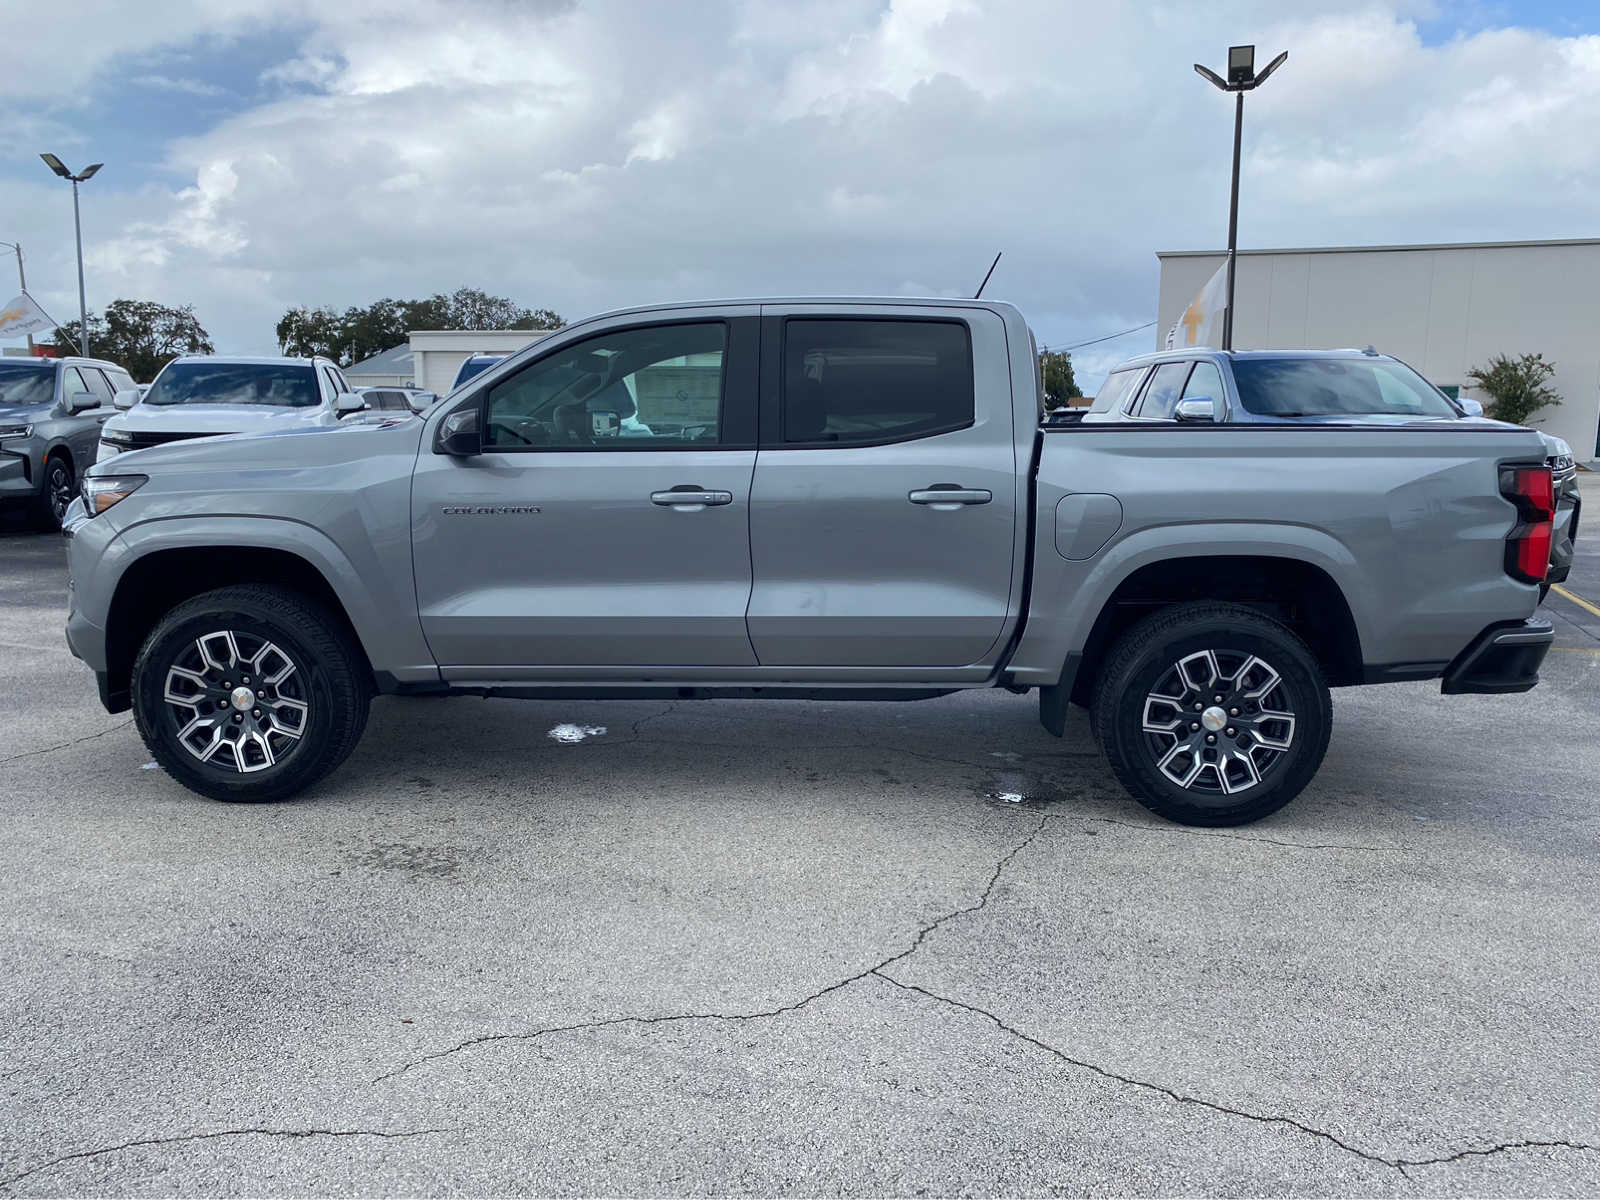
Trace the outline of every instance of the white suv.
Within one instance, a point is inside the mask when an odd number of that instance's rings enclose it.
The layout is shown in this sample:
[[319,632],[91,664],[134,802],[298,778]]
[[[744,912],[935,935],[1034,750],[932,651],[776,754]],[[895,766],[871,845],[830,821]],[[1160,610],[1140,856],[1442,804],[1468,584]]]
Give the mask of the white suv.
[[167,364],[141,398],[136,389],[119,390],[113,403],[122,411],[105,423],[101,431],[97,462],[104,462],[118,453],[181,440],[227,434],[337,425],[341,419],[366,407],[335,363],[325,358],[182,356]]

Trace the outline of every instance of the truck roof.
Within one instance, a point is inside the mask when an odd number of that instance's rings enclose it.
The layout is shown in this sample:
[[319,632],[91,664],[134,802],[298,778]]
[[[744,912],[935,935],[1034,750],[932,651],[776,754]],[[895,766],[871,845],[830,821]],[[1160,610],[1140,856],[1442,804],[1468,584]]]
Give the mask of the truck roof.
[[320,357],[222,355],[200,355],[181,355],[170,361],[183,363],[200,362],[228,365],[273,364],[287,364],[311,366],[320,361],[332,361]]
[[878,296],[866,295],[844,296],[791,295],[787,296],[757,296],[714,298],[666,302],[621,308],[595,313],[570,323],[563,330],[605,318],[691,308],[723,308],[735,306],[780,305],[857,306],[866,307],[961,307],[992,310],[1005,309],[1020,314],[1015,305],[997,300],[930,296]]

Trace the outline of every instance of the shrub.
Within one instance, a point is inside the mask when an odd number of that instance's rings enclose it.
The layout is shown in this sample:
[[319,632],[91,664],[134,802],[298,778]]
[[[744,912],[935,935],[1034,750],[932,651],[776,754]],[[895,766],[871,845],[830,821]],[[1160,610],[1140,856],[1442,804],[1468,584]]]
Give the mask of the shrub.
[[1534,353],[1512,358],[1504,354],[1495,355],[1485,367],[1473,367],[1466,375],[1491,397],[1485,406],[1487,415],[1493,418],[1524,425],[1532,415],[1545,408],[1561,404],[1561,399],[1548,382],[1554,373],[1554,365],[1546,361],[1541,354]]

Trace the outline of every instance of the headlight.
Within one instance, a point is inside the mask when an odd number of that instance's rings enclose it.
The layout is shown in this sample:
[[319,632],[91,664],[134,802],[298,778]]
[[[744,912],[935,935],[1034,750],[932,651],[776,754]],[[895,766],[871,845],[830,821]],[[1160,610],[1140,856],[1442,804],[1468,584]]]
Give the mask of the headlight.
[[134,436],[130,433],[117,430],[111,430],[103,428],[100,435],[101,441],[123,448],[131,448],[134,443]]
[[87,513],[91,517],[104,512],[140,488],[149,480],[145,475],[91,475],[84,478],[81,491]]
[[1552,457],[1550,461],[1553,471],[1559,473],[1568,471],[1573,469],[1575,465],[1573,457],[1569,454],[1559,454]]
[[0,426],[0,439],[19,438],[25,438],[32,435],[33,429],[32,425],[16,425]]

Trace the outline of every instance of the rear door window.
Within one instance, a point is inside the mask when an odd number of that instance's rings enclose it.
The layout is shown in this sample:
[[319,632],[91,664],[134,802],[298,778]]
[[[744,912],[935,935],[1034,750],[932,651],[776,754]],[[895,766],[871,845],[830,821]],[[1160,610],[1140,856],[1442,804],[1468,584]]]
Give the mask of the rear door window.
[[1140,419],[1155,420],[1171,420],[1177,403],[1181,395],[1185,381],[1192,365],[1189,361],[1163,363],[1157,368],[1141,399],[1137,414]]
[[926,320],[791,318],[785,322],[781,416],[781,445],[873,445],[928,437],[970,427],[975,421],[975,396],[971,341],[966,324],[954,321]]
[[102,371],[96,368],[85,367],[80,370],[91,391],[100,399],[101,403],[108,403],[113,399],[114,389],[108,381]]

